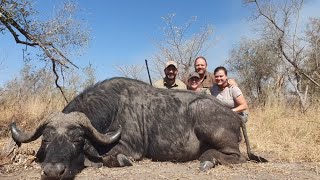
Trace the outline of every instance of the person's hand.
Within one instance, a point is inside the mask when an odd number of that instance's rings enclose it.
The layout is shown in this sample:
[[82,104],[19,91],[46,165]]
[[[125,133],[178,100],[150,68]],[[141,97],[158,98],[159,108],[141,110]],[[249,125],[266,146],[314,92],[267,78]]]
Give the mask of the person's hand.
[[237,87],[238,86],[235,80],[233,79],[229,79],[227,80],[228,84],[228,87],[232,87],[236,86]]

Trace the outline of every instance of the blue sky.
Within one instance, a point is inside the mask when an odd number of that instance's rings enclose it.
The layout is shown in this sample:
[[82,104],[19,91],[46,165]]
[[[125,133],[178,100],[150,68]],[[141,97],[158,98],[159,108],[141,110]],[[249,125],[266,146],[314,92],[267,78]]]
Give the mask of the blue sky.
[[[235,44],[243,37],[254,37],[255,35],[247,19],[250,14],[250,9],[242,5],[242,0],[225,1],[211,0],[157,0],[153,1],[147,0],[110,0],[102,1],[92,0],[88,1],[84,0],[79,0],[78,3],[81,8],[85,9],[86,13],[86,19],[91,30],[92,39],[86,52],[80,57],[70,59],[81,68],[90,62],[96,69],[97,80],[101,80],[119,75],[115,69],[114,65],[144,64],[144,59],[150,59],[156,51],[152,41],[153,37],[157,39],[163,35],[160,29],[164,24],[161,18],[171,13],[176,13],[176,24],[180,26],[193,16],[197,16],[197,20],[193,27],[197,30],[205,24],[212,24],[216,30],[214,36],[220,40],[205,54],[208,62],[210,72],[217,66],[222,65],[228,57],[228,53]],[[13,37],[8,32],[4,35],[0,35],[0,85],[9,80],[17,76],[22,65],[22,49],[24,46],[15,44]],[[320,16],[319,10],[320,4],[320,0],[309,0],[303,14],[305,16]],[[40,12],[50,16],[50,12],[53,12],[53,5],[59,4],[59,0],[50,0],[46,1],[37,1],[36,4]]]

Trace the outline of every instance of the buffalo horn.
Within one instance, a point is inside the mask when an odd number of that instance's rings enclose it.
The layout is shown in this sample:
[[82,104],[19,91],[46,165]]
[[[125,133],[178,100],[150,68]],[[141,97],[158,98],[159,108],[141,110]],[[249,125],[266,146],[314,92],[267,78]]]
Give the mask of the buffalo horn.
[[93,127],[90,121],[85,114],[81,113],[76,113],[81,117],[79,118],[78,119],[78,124],[85,128],[88,132],[88,135],[90,135],[98,142],[105,145],[110,144],[116,141],[120,138],[122,130],[122,129],[121,125],[115,132],[108,132],[105,134],[103,134],[97,131],[96,128]]
[[31,132],[25,132],[17,127],[16,122],[11,123],[9,127],[10,127],[12,137],[16,142],[21,143],[28,143],[33,141],[40,137],[42,134],[42,132],[46,124],[48,124],[53,114],[51,114],[51,115],[43,120],[38,124],[37,128],[36,128]]

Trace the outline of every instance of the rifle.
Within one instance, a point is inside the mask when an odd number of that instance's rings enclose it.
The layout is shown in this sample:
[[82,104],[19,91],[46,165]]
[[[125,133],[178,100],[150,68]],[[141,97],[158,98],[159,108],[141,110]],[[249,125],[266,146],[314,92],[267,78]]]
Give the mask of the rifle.
[[147,59],[145,59],[145,62],[147,70],[150,83],[151,87],[152,85],[152,83],[150,75],[148,66]]

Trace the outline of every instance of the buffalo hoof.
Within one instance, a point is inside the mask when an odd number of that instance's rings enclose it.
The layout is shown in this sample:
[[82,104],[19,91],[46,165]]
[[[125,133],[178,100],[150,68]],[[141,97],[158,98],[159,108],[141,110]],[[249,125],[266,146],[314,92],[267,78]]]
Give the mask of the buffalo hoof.
[[128,157],[122,154],[118,154],[117,156],[117,160],[120,166],[121,167],[128,166],[132,166],[133,164],[131,160],[129,159],[128,158]]
[[214,167],[215,165],[215,163],[211,161],[203,161],[201,162],[200,163],[200,169],[201,171],[205,171]]

